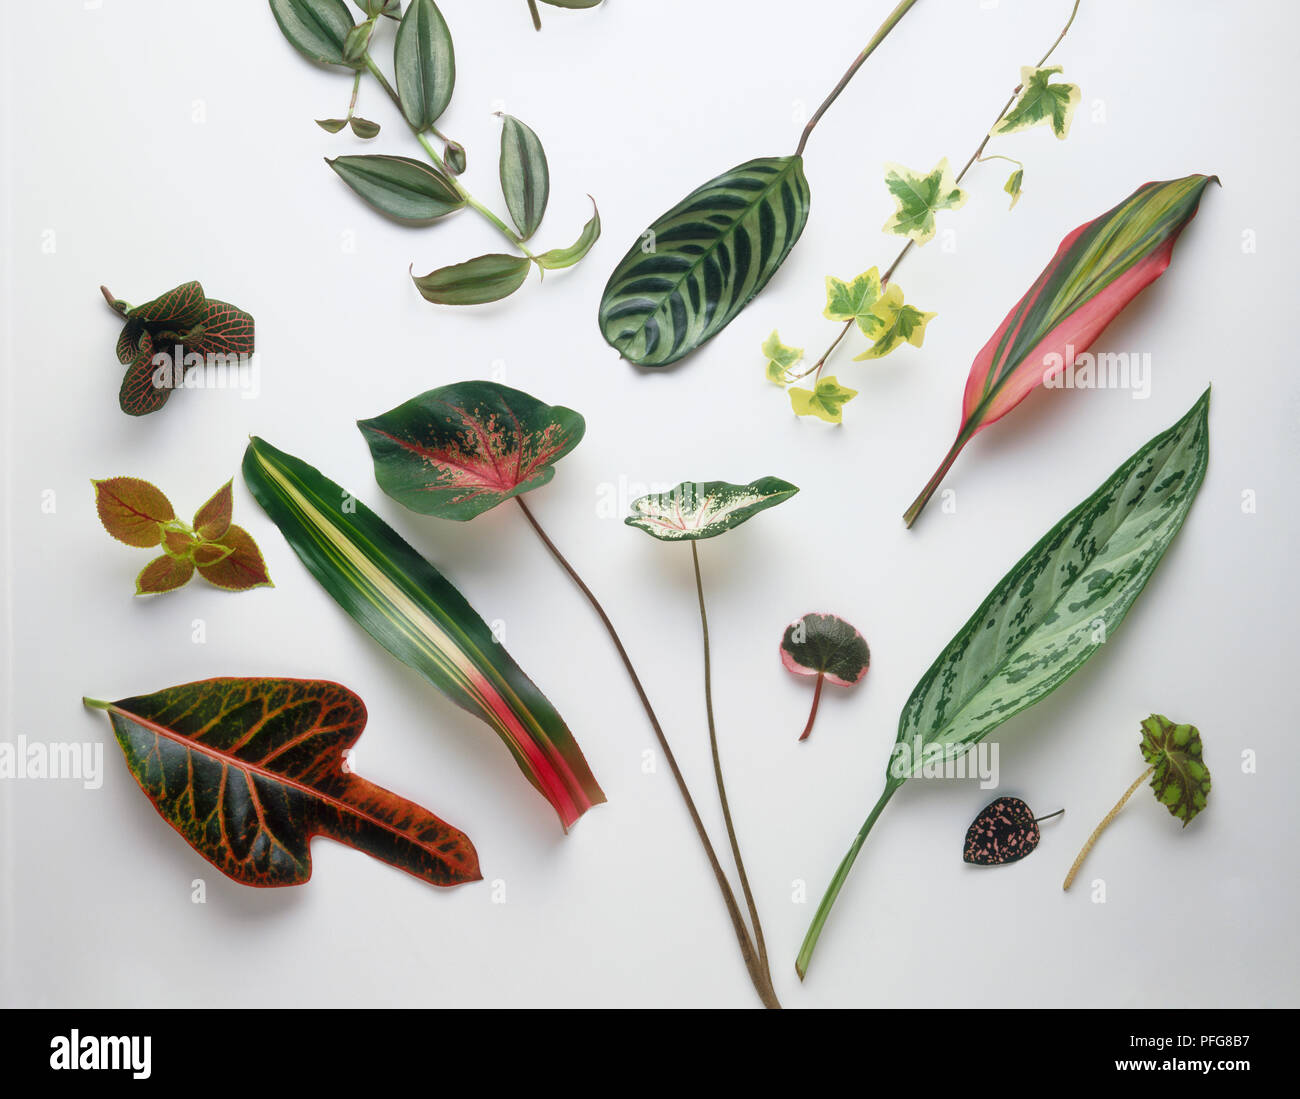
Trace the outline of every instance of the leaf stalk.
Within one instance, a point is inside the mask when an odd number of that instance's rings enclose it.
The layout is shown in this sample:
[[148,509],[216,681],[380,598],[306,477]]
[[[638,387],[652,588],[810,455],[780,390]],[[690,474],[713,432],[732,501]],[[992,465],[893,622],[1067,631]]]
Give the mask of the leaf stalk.
[[1074,861],[1063,883],[1063,890],[1068,891],[1088,855],[1104,830],[1108,827],[1132,796],[1153,773],[1154,764],[1141,774],[1094,830]]

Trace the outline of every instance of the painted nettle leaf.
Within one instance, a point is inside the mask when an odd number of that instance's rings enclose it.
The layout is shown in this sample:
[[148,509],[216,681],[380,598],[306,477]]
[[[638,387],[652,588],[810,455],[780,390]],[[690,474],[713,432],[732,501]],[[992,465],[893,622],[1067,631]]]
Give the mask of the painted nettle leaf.
[[385,493],[416,513],[465,522],[509,499],[549,483],[554,475],[554,464],[580,443],[586,423],[578,412],[561,406],[550,406],[525,393],[494,382],[474,381],[449,384],[426,392],[377,417],[357,422],[373,456],[377,481]]
[[316,63],[347,67],[357,67],[358,62],[345,60],[346,42],[355,25],[352,16],[343,0],[269,0],[271,11],[285,37],[304,56]]
[[242,468],[247,486],[321,585],[376,641],[470,713],[483,719],[504,741],[527,778],[552,805],[566,831],[587,809],[606,800],[573,736],[556,710],[516,663],[459,591],[436,569],[369,508],[311,466],[255,437],[247,448]]
[[424,130],[436,123],[449,105],[455,86],[455,68],[454,49],[449,29],[434,0],[410,0],[399,26],[394,47],[394,66],[401,109],[411,127],[418,132]]
[[1218,177],[1193,174],[1176,180],[1148,183],[1101,216],[1082,225],[1065,237],[1053,258],[974,359],[963,397],[961,425],[954,443],[936,472],[903,517],[910,528],[961,451],[977,433],[1007,414],[1041,384],[1052,385],[1079,362],[1081,370],[1090,363],[1088,349],[1126,305],[1169,267],[1175,242],[1196,213],[1206,186]]
[[401,156],[379,155],[346,155],[325,160],[347,185],[374,209],[398,221],[413,225],[429,224],[465,206],[465,197],[444,173],[430,164]]
[[763,511],[784,502],[799,491],[797,487],[781,479],[769,476],[741,486],[723,481],[683,482],[668,492],[643,496],[631,502],[631,514],[623,521],[663,541],[699,540],[715,537],[737,526]]
[[795,965],[803,978],[831,909],[870,830],[892,796],[909,780],[937,763],[955,761],[1010,718],[1036,703],[1061,685],[1113,636],[1181,528],[1205,475],[1209,452],[1208,389],[1181,420],[1143,445],[1091,495],[1066,515],[1005,575],[923,675],[902,710],[882,794],[835,873],[809,929]]
[[215,678],[112,702],[85,699],[86,705],[106,711],[130,772],[164,820],[217,869],[241,884],[265,887],[299,885],[311,879],[311,838],[324,835],[439,887],[481,880],[476,851],[466,835],[419,806],[349,771],[344,753],[355,745],[367,722],[363,700],[338,683],[318,680],[263,678]]
[[501,136],[499,169],[500,181],[507,208],[522,238],[526,240],[534,234],[542,221],[549,198],[549,171],[544,149],[535,132],[521,121],[509,115],[502,115],[503,125]]

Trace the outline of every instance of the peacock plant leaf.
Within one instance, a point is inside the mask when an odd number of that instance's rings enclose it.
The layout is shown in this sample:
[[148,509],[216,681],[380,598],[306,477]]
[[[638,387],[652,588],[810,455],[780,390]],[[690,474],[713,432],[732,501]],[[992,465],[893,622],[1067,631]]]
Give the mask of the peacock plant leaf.
[[797,487],[783,480],[769,476],[747,484],[739,485],[721,481],[701,482],[684,482],[668,492],[643,496],[631,502],[631,515],[623,521],[663,541],[697,540],[715,537],[743,523],[760,512],[784,502],[799,491]]
[[384,492],[416,513],[465,522],[509,499],[551,482],[555,463],[580,443],[586,428],[582,415],[570,409],[545,404],[525,393],[493,382],[469,381],[432,389],[377,417],[357,422],[374,459],[376,479]]
[[468,837],[426,810],[350,772],[345,755],[365,729],[366,711],[361,699],[341,685],[327,681],[265,678],[216,678],[112,702],[85,699],[86,705],[106,711],[131,773],[164,820],[217,869],[242,884],[266,887],[304,884],[311,876],[310,840],[325,835],[440,887],[480,880],[477,855]]
[[247,486],[321,585],[376,641],[470,713],[484,720],[505,742],[525,776],[553,806],[566,830],[590,807],[606,800],[575,740],[557,711],[516,663],[459,591],[437,570],[370,509],[310,465],[254,437],[246,450],[242,468]]
[[937,760],[956,760],[1003,723],[1054,691],[1112,638],[1182,526],[1204,478],[1209,455],[1208,390],[1181,420],[1143,445],[1091,495],[1065,516],[1005,575],[922,676],[902,710],[882,794],[835,873],[809,929],[795,965],[802,979],[831,909],[873,824],[897,790]]
[[1196,213],[1206,186],[1218,177],[1193,174],[1176,180],[1148,183],[1101,216],[1078,227],[1062,241],[1054,257],[975,358],[965,387],[961,424],[954,443],[936,472],[903,517],[911,527],[965,445],[979,432],[1005,415],[1041,384],[1051,384],[1084,353],[1131,300],[1168,268],[1176,240]]

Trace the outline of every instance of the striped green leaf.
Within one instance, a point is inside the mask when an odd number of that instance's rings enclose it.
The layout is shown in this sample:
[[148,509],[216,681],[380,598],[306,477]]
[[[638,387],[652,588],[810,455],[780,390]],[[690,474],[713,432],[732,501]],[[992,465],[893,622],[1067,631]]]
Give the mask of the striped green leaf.
[[600,214],[593,198],[593,215],[586,223],[574,244],[568,247],[552,249],[537,255],[535,262],[542,268],[547,270],[568,268],[576,264],[584,258],[601,234]]
[[354,29],[354,21],[343,0],[269,0],[272,13],[285,37],[304,56],[317,63],[355,68],[358,63],[345,59],[345,46],[349,33]]
[[434,0],[411,0],[398,28],[394,49],[394,62],[398,93],[403,113],[413,129],[423,130],[434,124],[446,109],[451,99],[455,82],[455,64],[453,44],[448,27]]
[[1005,575],[926,672],[903,707],[881,797],[837,871],[808,932],[795,967],[802,978],[830,910],[872,825],[892,795],[927,765],[958,758],[1004,722],[1054,691],[1110,639],[1151,577],[1183,523],[1205,476],[1209,453],[1208,390],[1178,423],[1146,443],[1091,495],[1064,517]]
[[246,451],[242,469],[247,486],[321,585],[373,638],[463,708],[482,719],[500,735],[528,779],[553,805],[566,831],[590,807],[606,800],[575,740],[555,708],[512,659],[483,620],[450,582],[370,509],[310,465],[254,437]]
[[512,116],[504,115],[500,146],[499,176],[507,208],[522,238],[526,240],[534,234],[542,221],[549,198],[549,172],[545,153],[540,140],[532,129]]
[[508,297],[524,283],[530,269],[530,260],[497,252],[480,256],[464,262],[437,269],[426,275],[412,278],[416,287],[426,300],[437,304],[452,305],[471,305],[488,303]]
[[804,229],[809,211],[809,191],[800,155],[748,161],[706,183],[654,222],[616,267],[605,289],[599,309],[599,323],[604,339],[626,359],[641,366],[661,367],[679,360],[724,329],[775,274]]
[[464,206],[465,200],[454,184],[441,172],[431,165],[407,157],[384,155],[346,155],[325,161],[351,189],[376,210],[396,220],[413,225],[428,224]]

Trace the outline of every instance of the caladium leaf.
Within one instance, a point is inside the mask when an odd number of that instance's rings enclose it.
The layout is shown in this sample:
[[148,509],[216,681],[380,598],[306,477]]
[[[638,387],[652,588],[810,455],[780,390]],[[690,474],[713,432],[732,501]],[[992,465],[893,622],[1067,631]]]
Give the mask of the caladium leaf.
[[164,493],[149,482],[134,477],[115,477],[101,480],[91,480],[94,487],[97,512],[103,526],[111,536],[130,546],[144,548],[159,546],[163,538],[163,525],[175,518],[174,508]]
[[342,0],[269,0],[272,13],[285,37],[304,56],[317,63],[354,68],[356,63],[345,60],[345,45],[348,35],[354,29],[354,20]]
[[433,166],[407,157],[370,154],[342,156],[325,161],[358,195],[376,210],[400,222],[415,225],[429,224],[463,207],[466,199],[449,178]]
[[768,476],[747,484],[739,485],[721,481],[683,483],[666,493],[647,495],[632,501],[630,514],[624,521],[663,541],[696,540],[715,537],[739,525],[760,512],[784,502],[799,491],[796,486],[777,478]]
[[488,723],[505,742],[525,776],[553,805],[566,831],[590,807],[606,800],[573,736],[552,705],[507,653],[504,647],[455,587],[369,508],[307,464],[254,437],[246,451],[242,470],[248,487],[325,590],[391,654],[414,669],[458,705]]
[[499,169],[500,181],[507,208],[522,238],[526,240],[536,232],[544,216],[549,196],[549,172],[546,157],[540,140],[532,129],[516,118],[502,114],[503,126],[501,135]]
[[1199,731],[1194,725],[1174,723],[1162,715],[1153,714],[1142,723],[1141,752],[1153,769],[1151,787],[1158,801],[1186,826],[1205,808],[1211,787],[1211,776],[1202,759],[1202,744]]
[[807,933],[795,967],[803,977],[832,906],[867,835],[893,794],[935,760],[956,760],[1003,723],[1054,691],[1112,638],[1181,527],[1204,478],[1209,456],[1208,390],[1180,421],[1142,446],[1090,496],[1066,515],[1003,577],[918,682],[900,714],[897,739],[886,768],[884,791],[836,872]]
[[870,662],[869,647],[859,631],[842,618],[828,614],[810,613],[790,624],[783,633],[780,649],[782,663],[791,673],[803,677],[815,677],[816,683],[811,711],[799,741],[806,740],[813,728],[824,681],[851,688],[865,678]]
[[573,266],[583,259],[600,236],[601,226],[599,212],[593,197],[593,215],[586,223],[574,244],[566,248],[552,249],[537,255],[535,262],[543,269],[561,269]]
[[376,479],[383,491],[414,512],[465,522],[511,498],[547,484],[554,477],[554,464],[579,444],[586,429],[582,415],[568,408],[548,405],[523,392],[492,382],[471,381],[435,388],[375,418],[357,422],[374,459]]
[[805,349],[789,347],[781,342],[778,332],[774,329],[761,346],[761,350],[766,358],[765,372],[768,380],[783,386],[788,384],[792,379],[789,372],[803,357]]
[[885,183],[896,203],[896,210],[882,227],[884,232],[908,237],[920,246],[932,239],[936,231],[935,213],[944,210],[956,210],[965,204],[969,194],[955,183],[949,162],[945,156],[927,175],[916,173],[899,164],[891,163],[886,165]]
[[827,302],[823,315],[828,319],[840,322],[854,321],[868,336],[878,327],[878,319],[872,310],[881,296],[881,283],[878,267],[873,267],[848,283],[832,276],[826,276]]
[[360,698],[339,684],[320,680],[219,678],[190,683],[114,702],[84,701],[107,713],[131,773],[165,821],[218,870],[242,884],[267,887],[303,884],[311,877],[310,840],[321,834],[441,887],[480,880],[477,855],[468,837],[421,807],[350,772],[345,756],[364,730],[367,712]]
[[394,49],[394,60],[397,88],[403,114],[414,130],[421,131],[434,124],[447,108],[453,93],[455,81],[454,47],[448,27],[434,0],[411,0],[398,28]]
[[1063,140],[1067,136],[1074,113],[1081,98],[1081,91],[1078,85],[1061,81],[1052,83],[1050,78],[1063,72],[1061,65],[1042,68],[1027,66],[1021,68],[1021,91],[1014,105],[993,127],[991,135],[1004,135],[1018,132],[1042,124],[1050,125],[1057,138]]
[[802,233],[809,212],[809,193],[801,156],[752,159],[702,185],[652,224],[624,256],[607,282],[600,305],[599,322],[604,339],[631,363],[659,368],[677,361],[720,332],[767,285]]
[[904,291],[895,283],[891,283],[881,298],[872,307],[869,316],[876,323],[873,329],[860,322],[860,326],[873,341],[872,345],[860,354],[854,357],[854,361],[877,359],[889,354],[905,342],[919,348],[923,345],[926,325],[938,314],[932,312],[924,312],[904,303]]
[[831,423],[842,423],[842,407],[857,395],[859,391],[840,385],[833,375],[818,380],[811,390],[795,387],[788,390],[793,411],[799,416],[813,416]]
[[1008,413],[1040,385],[1056,377],[1070,366],[1072,357],[1083,354],[1130,301],[1168,268],[1176,240],[1195,214],[1205,188],[1215,176],[1193,175],[1179,179],[1145,184],[1113,209],[1077,228],[1062,241],[1054,257],[975,358],[966,385],[958,436],[939,468],[904,516],[909,527],[933,494],[962,448],[979,432]]
[[454,305],[469,305],[489,303],[509,296],[521,286],[529,274],[530,262],[527,258],[498,253],[483,255],[461,263],[437,269],[424,276],[413,277],[413,281],[424,299],[437,304]]
[[995,800],[983,809],[968,828],[963,845],[963,861],[969,864],[985,866],[1002,865],[1018,861],[1033,852],[1041,842],[1040,820],[1059,815],[1063,810],[1036,819],[1027,803],[1017,797],[1002,797]]

